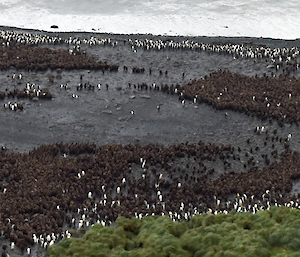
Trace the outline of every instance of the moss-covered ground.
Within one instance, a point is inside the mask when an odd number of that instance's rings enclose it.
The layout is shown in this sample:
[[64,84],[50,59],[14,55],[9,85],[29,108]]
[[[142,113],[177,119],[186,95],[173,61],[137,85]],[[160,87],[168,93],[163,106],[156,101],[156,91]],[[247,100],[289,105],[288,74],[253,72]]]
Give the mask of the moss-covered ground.
[[46,257],[73,256],[84,256],[88,257],[111,256],[122,256],[126,257],[143,256],[156,256],[160,257],[171,256],[218,256],[222,257],[241,256],[253,256],[257,257],[262,256],[300,256],[300,214],[299,210],[285,207],[273,207],[269,210],[259,211],[255,214],[245,212],[243,213],[232,211],[228,214],[224,214],[220,213],[216,215],[211,214],[199,215],[194,216],[190,221],[174,222],[168,217],[146,217],[141,220],[137,219],[127,219],[122,217],[118,218],[114,227],[104,227],[100,224],[94,225],[82,238],[72,238],[64,240],[55,245],[48,248]]

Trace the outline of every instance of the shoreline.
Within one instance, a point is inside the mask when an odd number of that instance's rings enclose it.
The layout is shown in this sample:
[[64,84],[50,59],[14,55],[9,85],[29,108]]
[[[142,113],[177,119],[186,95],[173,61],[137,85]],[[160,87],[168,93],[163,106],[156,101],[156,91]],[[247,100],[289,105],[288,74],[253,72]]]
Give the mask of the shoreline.
[[240,36],[205,36],[197,35],[199,36],[179,35],[166,35],[162,34],[142,33],[130,33],[126,34],[122,33],[100,32],[92,31],[61,31],[53,29],[48,31],[46,30],[42,30],[36,29],[7,26],[0,25],[0,30],[17,31],[28,33],[32,33],[57,34],[61,34],[65,35],[68,34],[77,35],[75,34],[84,35],[88,35],[109,36],[113,36],[117,38],[120,37],[129,37],[127,38],[133,37],[139,39],[149,38],[180,39],[196,39],[198,43],[202,39],[204,43],[209,41],[214,42],[214,41],[221,42],[230,42],[237,41],[237,43],[242,42],[249,43],[253,42],[256,44],[268,44],[272,45],[272,41],[274,44],[285,45],[283,44],[291,45],[288,43],[293,43],[300,46],[300,38],[290,39],[286,39],[267,37],[262,37]]

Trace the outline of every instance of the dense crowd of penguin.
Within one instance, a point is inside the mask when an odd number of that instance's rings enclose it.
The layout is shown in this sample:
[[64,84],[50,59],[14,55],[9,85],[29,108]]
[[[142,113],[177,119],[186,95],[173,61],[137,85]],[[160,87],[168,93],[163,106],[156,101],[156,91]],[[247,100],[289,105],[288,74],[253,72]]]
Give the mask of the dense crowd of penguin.
[[289,77],[282,75],[276,78],[267,76],[259,77],[251,77],[232,72],[219,70],[202,79],[187,84],[179,88],[178,91],[183,97],[200,103],[202,102],[210,104],[219,109],[229,109],[259,116],[260,118],[275,120],[281,125],[285,123],[297,123],[300,119],[300,114],[298,110],[298,104],[300,101],[300,84],[299,78]]
[[298,207],[298,196],[290,195],[293,180],[300,177],[299,167],[300,153],[286,149],[276,161],[262,169],[250,164],[242,173],[230,171],[214,178],[215,169],[207,167],[207,162],[223,161],[225,165],[241,158],[240,150],[228,145],[206,144],[200,141],[196,143],[184,143],[172,145],[168,147],[159,144],[139,145],[105,145],[98,147],[94,144],[85,144],[81,143],[45,145],[26,153],[0,152],[1,163],[0,184],[1,215],[0,226],[3,236],[10,239],[12,252],[15,246],[24,250],[36,243],[45,248],[64,238],[69,237],[78,230],[84,230],[96,223],[108,226],[120,216],[140,218],[151,215],[169,216],[175,221],[189,220],[193,215],[210,212],[215,214],[220,212],[227,213],[233,209],[240,212],[245,211],[254,213],[261,209],[268,209],[271,205]]
[[81,51],[79,47],[73,46],[68,49],[52,49],[48,47],[39,47],[35,44],[33,44],[29,41],[24,43],[19,43],[18,39],[2,37],[0,37],[0,43],[2,46],[0,49],[0,70],[7,70],[11,68],[14,68],[18,70],[33,71],[45,71],[48,69],[54,70],[59,69],[71,70],[78,69],[87,69],[100,70],[103,72],[107,70],[114,71],[118,69],[118,65],[112,64],[105,62],[95,60],[95,58],[87,56],[85,51]]
[[2,46],[21,45],[25,46],[42,45],[68,45],[70,54],[81,54],[80,46],[84,45],[89,46],[106,46],[115,47],[119,44],[129,44],[131,48],[135,51],[140,48],[144,50],[183,50],[202,51],[220,54],[228,54],[236,58],[248,58],[254,60],[265,59],[268,64],[267,67],[276,71],[281,69],[285,74],[289,74],[298,70],[299,66],[298,58],[299,54],[299,47],[293,47],[273,48],[262,45],[245,44],[223,43],[202,43],[187,39],[182,41],[174,39],[136,39],[118,40],[104,37],[90,36],[90,38],[63,37],[58,35],[49,35],[33,33],[24,33],[2,30],[0,32],[0,39]]
[[[45,249],[57,242],[87,229],[94,224],[99,223],[108,227],[120,216],[140,218],[151,215],[169,216],[175,221],[189,220],[193,215],[205,213],[227,213],[231,210],[252,212],[280,205],[299,208],[298,196],[290,194],[294,181],[300,177],[299,167],[300,153],[290,150],[289,145],[293,135],[289,134],[284,138],[262,126],[254,128],[253,133],[262,137],[263,144],[272,147],[271,154],[260,151],[260,146],[252,144],[251,138],[247,139],[249,151],[243,151],[230,145],[219,145],[200,142],[190,142],[167,146],[157,144],[141,145],[137,144],[96,146],[95,144],[81,143],[44,145],[27,153],[16,153],[8,151],[5,147],[0,150],[0,227],[1,235],[11,241],[10,245],[2,245],[2,256],[7,256],[18,248],[31,256],[31,247],[36,244]],[[242,44],[216,44],[200,43],[188,40],[178,41],[168,39],[116,40],[92,36],[88,39],[6,31],[0,31],[0,68],[7,71],[12,67],[19,72],[12,74],[12,82],[23,85],[24,89],[7,89],[0,93],[0,99],[3,103],[4,110],[24,110],[22,99],[51,99],[54,95],[39,86],[23,80],[22,70],[73,69],[90,69],[148,74],[153,72],[151,67],[125,66],[121,70],[118,64],[108,64],[88,56],[82,46],[101,46],[116,47],[128,44],[133,52],[152,50],[161,51],[188,50],[230,55],[234,58],[247,58],[251,60],[265,59],[267,67],[273,70],[272,76],[250,77],[228,71],[218,70],[198,80],[193,80],[186,84],[130,83],[126,87],[141,90],[159,90],[165,93],[177,95],[183,106],[190,100],[195,104],[208,103],[218,109],[231,109],[280,123],[297,123],[300,119],[298,108],[300,94],[298,79],[289,75],[297,72],[299,65],[298,60],[299,48],[275,48]],[[66,90],[72,87],[78,91],[86,90],[93,91],[110,89],[108,84],[93,84],[83,81],[81,76],[79,85],[60,84],[60,90]],[[231,171],[233,162],[243,162],[243,172]],[[225,173],[219,174],[213,164],[217,161],[221,162]],[[260,155],[263,161],[262,165],[258,168],[255,154]],[[168,70],[159,70],[160,75],[168,76]],[[59,49],[48,48],[49,45],[62,45]],[[79,92],[71,96],[77,99]]]

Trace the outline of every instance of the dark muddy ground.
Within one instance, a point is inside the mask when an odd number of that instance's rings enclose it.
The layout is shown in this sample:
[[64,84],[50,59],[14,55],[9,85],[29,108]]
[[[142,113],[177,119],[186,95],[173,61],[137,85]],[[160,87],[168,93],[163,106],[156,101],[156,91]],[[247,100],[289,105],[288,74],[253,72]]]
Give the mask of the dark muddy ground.
[[[187,101],[184,107],[177,96],[153,90],[140,90],[134,86],[142,83],[153,84],[185,84],[192,80],[197,79],[219,69],[225,69],[251,76],[267,74],[271,72],[267,67],[269,63],[264,60],[244,59],[240,58],[236,59],[229,55],[181,50],[145,51],[139,48],[135,53],[126,41],[130,39],[153,37],[155,39],[162,38],[149,35],[106,35],[99,35],[119,42],[117,46],[82,46],[88,55],[93,55],[100,60],[119,65],[118,72],[81,70],[71,71],[57,71],[35,72],[11,69],[6,71],[0,71],[0,91],[11,90],[16,88],[21,89],[28,83],[34,83],[42,88],[47,88],[55,97],[51,100],[22,100],[24,107],[24,111],[12,111],[1,107],[0,112],[0,144],[6,147],[7,151],[27,152],[43,144],[51,144],[61,142],[90,142],[99,145],[110,143],[124,144],[131,143],[161,143],[166,145],[185,142],[197,142],[201,140],[208,143],[230,144],[237,148],[241,148],[241,160],[232,163],[231,169],[237,172],[245,170],[244,165],[247,161],[246,154],[250,152],[251,148],[259,147],[260,151],[253,153],[255,163],[260,168],[265,166],[261,153],[270,155],[274,149],[278,149],[278,154],[284,150],[283,144],[275,141],[273,149],[270,143],[265,145],[265,134],[254,133],[254,129],[258,126],[263,126],[270,131],[277,129],[278,136],[286,139],[290,133],[292,136],[289,142],[291,149],[300,151],[300,139],[297,126],[286,124],[282,127],[277,124],[241,113],[230,111],[218,111],[212,107],[204,104],[196,104]],[[273,47],[290,47],[299,45],[299,41],[284,41],[268,39],[244,38],[216,38],[200,37],[189,39],[195,41],[211,43],[220,42],[248,43]],[[80,91],[76,89],[82,75],[82,82],[94,85],[101,83],[101,89],[90,90],[86,89]],[[215,162],[207,165],[215,168],[217,174],[225,173],[222,163]],[[91,37],[86,33],[61,33],[60,37]],[[132,74],[132,67],[145,67],[145,74]],[[22,73],[23,79],[12,79],[13,73]],[[296,182],[292,193],[298,193],[299,188]],[[7,98],[1,101],[2,105],[13,100]],[[173,40],[186,40],[186,37],[178,37]],[[64,45],[52,46],[52,48],[69,47]],[[129,67],[127,72],[123,71],[123,66]],[[149,68],[153,70],[149,75]],[[66,89],[60,85],[67,85]],[[249,138],[251,143],[246,143]],[[271,163],[276,160],[271,158]]]
[[[58,142],[93,142],[99,145],[109,143],[119,143],[124,144],[132,142],[148,143],[155,142],[166,144],[185,142],[196,142],[200,140],[213,143],[231,144],[247,151],[249,146],[245,141],[250,138],[254,147],[261,144],[265,152],[273,149],[263,145],[262,135],[257,135],[252,131],[258,126],[264,126],[272,131],[276,128],[281,137],[286,138],[290,132],[293,136],[290,144],[292,149],[299,150],[299,139],[297,133],[297,127],[287,124],[281,128],[276,124],[233,111],[218,111],[211,107],[204,104],[196,105],[189,101],[183,107],[177,96],[153,90],[139,90],[133,86],[143,83],[160,85],[165,84],[185,84],[192,80],[205,76],[218,69],[225,69],[251,76],[267,74],[271,72],[267,67],[269,63],[265,60],[240,58],[236,59],[229,55],[206,52],[197,52],[190,50],[155,50],[147,51],[138,48],[135,53],[127,42],[128,38],[135,39],[149,38],[149,35],[100,35],[104,38],[108,37],[118,42],[118,46],[81,46],[90,55],[94,55],[100,60],[119,65],[119,72],[82,70],[68,71],[54,71],[38,72],[9,70],[0,72],[1,80],[0,91],[24,88],[27,82],[34,83],[42,88],[47,88],[55,97],[50,101],[24,101],[24,110],[15,112],[3,108],[0,113],[2,122],[0,143],[6,146],[8,150],[14,151],[25,152],[42,144],[50,144]],[[297,41],[285,41],[266,39],[240,38],[234,39],[201,37],[189,39],[196,41],[210,43],[216,42],[220,43],[227,42],[248,43],[273,47],[290,47],[293,43],[297,45]],[[80,82],[82,76],[82,82],[94,85],[101,83],[101,89],[76,91],[76,87]],[[59,35],[64,38],[88,38],[91,34],[65,33]],[[145,68],[145,73],[139,74],[132,73],[132,67]],[[13,73],[22,73],[23,79],[12,79]],[[53,48],[68,48],[66,45],[49,46]],[[178,37],[175,40],[185,40],[188,38]],[[129,67],[127,72],[123,71],[123,66]],[[66,85],[67,89],[62,89],[60,85]],[[4,99],[3,103],[13,100]],[[160,104],[160,111],[156,108]],[[151,75],[148,68],[152,70]]]

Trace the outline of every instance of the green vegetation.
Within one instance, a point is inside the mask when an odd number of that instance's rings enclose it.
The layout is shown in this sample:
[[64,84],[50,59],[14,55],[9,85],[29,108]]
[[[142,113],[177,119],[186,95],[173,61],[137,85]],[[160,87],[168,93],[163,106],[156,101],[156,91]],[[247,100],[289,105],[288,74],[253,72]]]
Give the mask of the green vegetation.
[[71,256],[80,256],[93,257],[110,256],[133,257],[139,256],[160,257],[168,256],[172,257],[199,256],[216,256],[225,257],[246,256],[257,257],[274,256],[278,257],[289,256],[300,256],[300,210],[283,207],[272,207],[270,210],[260,211],[255,214],[247,213],[237,213],[232,211],[228,214],[208,214],[195,216],[188,222],[173,222],[169,217],[146,217],[141,220],[137,219],[127,219],[122,217],[118,218],[114,227],[104,227],[98,224],[94,226],[81,238],[72,238],[64,240],[55,245],[48,248],[46,255],[48,257]]

